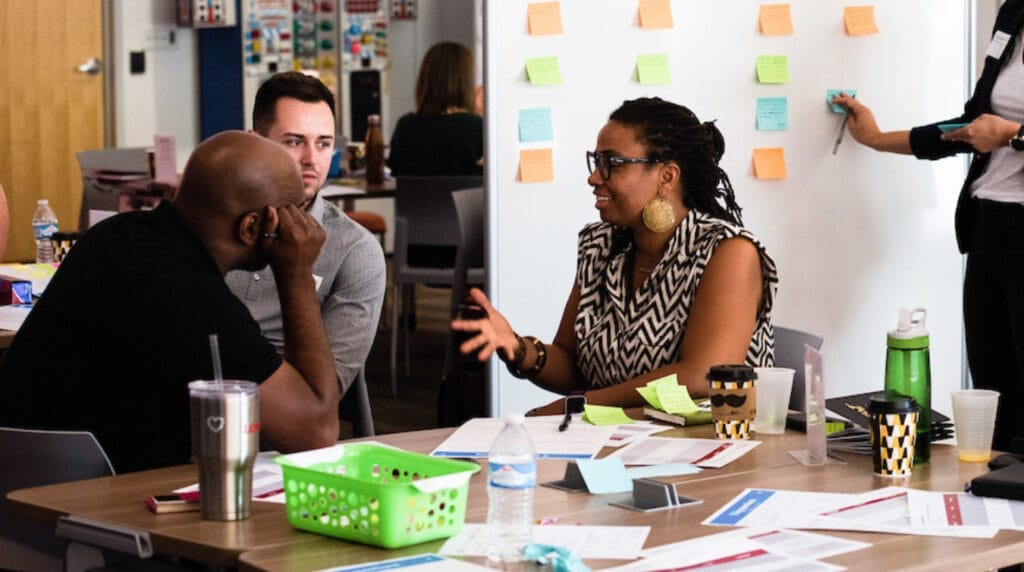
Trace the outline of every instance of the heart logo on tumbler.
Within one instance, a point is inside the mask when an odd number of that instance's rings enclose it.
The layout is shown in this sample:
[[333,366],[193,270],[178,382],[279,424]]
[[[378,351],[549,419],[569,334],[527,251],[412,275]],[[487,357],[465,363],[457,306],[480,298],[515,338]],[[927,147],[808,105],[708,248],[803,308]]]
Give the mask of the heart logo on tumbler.
[[224,418],[220,416],[212,416],[208,417],[206,422],[209,429],[215,433],[219,433],[223,429],[224,425]]

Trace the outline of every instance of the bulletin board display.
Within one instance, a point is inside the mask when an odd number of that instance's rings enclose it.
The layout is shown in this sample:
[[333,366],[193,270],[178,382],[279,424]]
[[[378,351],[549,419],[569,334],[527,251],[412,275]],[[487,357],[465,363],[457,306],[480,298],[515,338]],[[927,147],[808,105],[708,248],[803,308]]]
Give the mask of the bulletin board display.
[[[856,90],[858,99],[871,106],[882,129],[899,129],[958,116],[970,84],[971,0],[943,0],[775,2],[732,0],[727,4],[702,0],[602,0],[547,2],[486,0],[485,45],[489,294],[518,332],[552,340],[575,276],[577,232],[598,218],[584,160],[611,111],[627,99],[654,95],[688,106],[703,120],[714,120],[726,139],[726,152],[721,164],[732,180],[746,226],[763,241],[776,260],[780,277],[774,323],[823,335],[825,386],[828,397],[883,388],[886,331],[895,327],[899,307],[927,307],[936,409],[949,413],[948,391],[961,386],[961,258],[953,237],[953,211],[966,166],[963,157],[932,162],[871,151],[847,136],[835,149],[842,118],[826,102],[829,89]],[[497,362],[492,366],[493,413],[522,412],[557,397],[509,375]]]

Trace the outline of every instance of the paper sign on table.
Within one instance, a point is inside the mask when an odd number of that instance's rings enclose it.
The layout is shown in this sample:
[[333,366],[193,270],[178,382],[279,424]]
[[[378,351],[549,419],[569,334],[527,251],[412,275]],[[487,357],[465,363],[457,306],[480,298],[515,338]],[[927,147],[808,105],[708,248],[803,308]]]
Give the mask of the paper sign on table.
[[528,4],[528,26],[530,35],[557,35],[563,33],[562,23],[560,11],[560,2],[550,2],[532,3]]
[[639,5],[639,20],[641,28],[646,29],[673,29],[673,22],[671,8],[669,0],[640,0]]
[[764,4],[759,7],[759,20],[760,30],[763,35],[786,35],[793,34],[794,30],[792,25],[790,4]]
[[600,426],[613,425],[620,425],[633,423],[633,420],[627,416],[622,408],[616,407],[587,404],[584,407],[583,420],[587,421],[592,424]]
[[788,56],[784,55],[757,55],[756,67],[758,82],[764,84],[783,84],[789,82],[788,60]]
[[879,32],[875,19],[874,6],[870,5],[866,6],[848,6],[844,7],[844,22],[847,33],[852,36],[875,34]]
[[639,83],[651,85],[662,85],[671,83],[668,54],[662,53],[660,54],[639,54],[637,57],[637,71]]
[[788,98],[784,97],[759,97],[757,100],[757,109],[756,122],[758,130],[769,131],[774,131],[787,130],[789,127],[788,108]]
[[594,494],[604,494],[628,492],[632,491],[632,482],[621,459],[617,457],[607,457],[600,459],[583,459],[575,461],[589,493]]
[[160,183],[177,184],[176,143],[176,138],[172,135],[154,135],[154,181]]
[[847,112],[846,108],[839,104],[833,103],[833,98],[838,95],[844,94],[851,97],[857,96],[857,89],[828,89],[826,95],[826,100],[832,111],[838,114],[846,114]]
[[553,139],[553,132],[550,108],[537,108],[535,109],[523,109],[519,111],[519,138],[520,142],[549,141]]
[[525,183],[550,181],[554,180],[553,169],[552,151],[549,147],[545,149],[524,149],[520,151],[520,180]]
[[780,180],[785,179],[787,175],[783,148],[778,147],[774,148],[755,148],[753,151],[753,158],[755,177],[761,180]]
[[558,85],[562,83],[562,79],[557,56],[545,56],[541,57],[528,58],[526,61],[527,76],[532,85],[541,86],[554,85]]

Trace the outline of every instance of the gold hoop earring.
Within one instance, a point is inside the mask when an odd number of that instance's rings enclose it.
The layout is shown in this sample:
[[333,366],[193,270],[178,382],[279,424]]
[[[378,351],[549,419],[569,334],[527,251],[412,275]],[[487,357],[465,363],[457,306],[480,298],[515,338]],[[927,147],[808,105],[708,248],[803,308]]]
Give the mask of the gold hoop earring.
[[643,207],[642,214],[644,225],[653,232],[660,233],[670,230],[675,224],[676,218],[674,210],[670,203],[659,196],[652,199]]

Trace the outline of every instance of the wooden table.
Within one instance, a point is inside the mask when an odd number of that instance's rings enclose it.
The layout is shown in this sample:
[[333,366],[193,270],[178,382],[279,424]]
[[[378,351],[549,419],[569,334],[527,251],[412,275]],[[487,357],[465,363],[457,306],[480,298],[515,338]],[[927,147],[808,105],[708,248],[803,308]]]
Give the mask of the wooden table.
[[381,183],[370,184],[362,177],[349,177],[345,178],[328,180],[326,185],[339,185],[359,189],[363,192],[355,192],[348,194],[323,194],[325,199],[342,208],[346,212],[354,210],[354,202],[360,199],[391,198],[395,197],[396,182],[394,178],[387,178]]
[[[216,565],[263,570],[305,570],[359,563],[437,551],[443,540],[389,551],[293,530],[286,521],[283,506],[254,502],[254,517],[238,523],[203,522],[196,513],[153,515],[144,508],[142,500],[150,494],[165,492],[195,481],[195,467],[185,466],[10,492],[10,508],[19,516],[53,524],[59,515],[72,514],[149,531],[155,553],[188,558]],[[847,455],[848,464],[805,468],[794,461],[787,451],[804,448],[804,434],[789,433],[781,436],[763,436],[761,446],[721,470],[709,469],[697,474],[660,479],[675,483],[680,494],[704,499],[701,505],[643,514],[609,506],[607,496],[568,493],[545,487],[537,487],[534,512],[539,516],[557,516],[560,522],[579,522],[591,525],[651,525],[647,548],[727,530],[698,524],[746,487],[855,493],[891,485],[893,481],[873,475],[868,457]],[[832,535],[873,543],[872,548],[830,558],[826,561],[854,569],[978,569],[1007,566],[1024,560],[1024,532],[1002,530],[991,540],[828,531]],[[909,484],[914,488],[957,491],[971,478],[987,471],[984,464],[959,463],[954,447],[935,445],[931,462],[915,468]],[[381,441],[420,452],[429,452],[451,432],[450,428],[376,437]],[[466,522],[481,523],[486,520],[486,476],[483,470],[471,479]],[[564,471],[564,461],[540,461],[539,482],[559,479]],[[710,437],[711,426],[699,426],[663,434]],[[622,562],[587,561],[593,569]]]
[[0,353],[10,347],[11,344],[14,338],[18,331],[12,330],[4,330],[0,329]]

